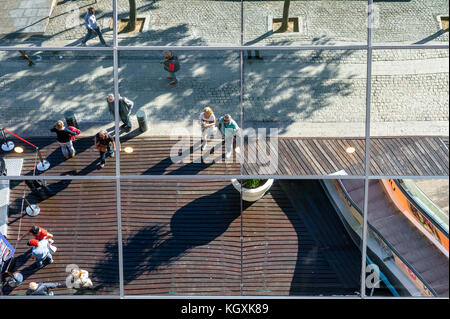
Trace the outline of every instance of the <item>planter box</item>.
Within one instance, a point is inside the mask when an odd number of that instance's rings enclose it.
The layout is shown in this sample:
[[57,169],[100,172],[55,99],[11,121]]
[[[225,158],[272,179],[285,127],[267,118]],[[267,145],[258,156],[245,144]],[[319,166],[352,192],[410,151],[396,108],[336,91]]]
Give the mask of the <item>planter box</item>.
[[243,188],[237,179],[232,179],[231,181],[236,190],[240,192],[242,191],[242,198],[244,201],[253,202],[258,200],[262,198],[272,185],[274,181],[273,179],[268,179],[266,183],[263,185],[257,188],[253,189],[248,189],[244,187]]

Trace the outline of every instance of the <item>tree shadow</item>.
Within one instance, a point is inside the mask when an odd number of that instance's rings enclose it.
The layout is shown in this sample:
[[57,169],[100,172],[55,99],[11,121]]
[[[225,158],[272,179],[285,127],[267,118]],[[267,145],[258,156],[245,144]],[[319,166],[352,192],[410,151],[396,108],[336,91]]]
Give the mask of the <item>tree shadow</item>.
[[[193,248],[207,244],[221,236],[233,221],[240,216],[240,198],[231,184],[214,193],[197,198],[174,212],[169,223],[153,222],[142,222],[142,227],[135,232],[125,232],[123,242],[124,270],[124,284],[127,285],[140,277],[149,276],[165,267],[167,267],[187,254]],[[105,259],[94,267],[92,276],[104,285],[109,285],[108,278],[104,270],[116,265],[117,260],[118,242],[111,242],[106,245],[104,251]]]
[[[244,62],[244,93],[243,97],[244,111],[244,127],[263,127],[273,125],[279,129],[279,134],[285,133],[292,124],[312,120],[316,113],[333,106],[334,100],[350,96],[355,89],[352,81],[357,75],[351,74],[345,77],[340,76],[340,68],[352,54],[358,53],[353,50],[330,51],[322,50],[311,50],[298,52],[264,51],[264,62],[253,64]],[[324,37],[314,39],[313,45],[326,45],[331,40]],[[321,117],[320,121],[336,121],[332,118]],[[286,61],[290,63],[283,66]],[[361,110],[365,106],[361,105]]]

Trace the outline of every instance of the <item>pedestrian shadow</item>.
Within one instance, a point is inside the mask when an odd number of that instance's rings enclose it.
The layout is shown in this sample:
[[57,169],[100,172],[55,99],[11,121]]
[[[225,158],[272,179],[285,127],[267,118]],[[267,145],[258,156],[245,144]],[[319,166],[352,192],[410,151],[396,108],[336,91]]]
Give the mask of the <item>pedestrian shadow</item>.
[[[153,274],[185,256],[194,248],[208,244],[224,234],[235,219],[240,216],[240,197],[231,184],[212,194],[199,197],[174,212],[169,222],[163,223],[149,219],[141,219],[142,227],[136,231],[125,231],[123,240],[124,272],[124,284],[127,285],[137,279],[151,280]],[[117,257],[118,245],[117,241],[106,244],[104,251],[105,258],[96,265],[92,272],[92,277],[105,286],[111,286],[111,271],[107,272],[104,270],[117,267]],[[123,207],[123,211],[131,212],[137,209],[133,206]],[[146,212],[138,212],[144,214]]]
[[[196,143],[190,146],[188,150],[184,150],[178,153],[177,162],[174,162],[171,156],[166,157],[159,162],[155,164],[140,175],[195,175],[223,160],[224,157],[222,152],[216,155],[213,153],[214,148],[218,146],[221,141],[212,147],[209,152],[205,150],[205,154],[200,157],[201,151],[201,142],[197,141]],[[168,170],[172,167],[178,167],[173,170]]]

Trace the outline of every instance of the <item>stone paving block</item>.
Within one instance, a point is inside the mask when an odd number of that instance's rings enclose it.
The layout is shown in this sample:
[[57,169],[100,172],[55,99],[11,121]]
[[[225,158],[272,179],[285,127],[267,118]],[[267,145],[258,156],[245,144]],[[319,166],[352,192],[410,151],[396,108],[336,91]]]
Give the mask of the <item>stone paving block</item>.
[[12,24],[16,27],[21,28],[28,26],[29,18],[25,18],[21,17],[23,18],[18,18],[14,19],[14,24]]
[[36,17],[38,14],[38,9],[25,9],[27,10],[22,10],[24,11],[23,13],[23,17],[31,17],[36,18]]
[[[23,17],[25,12],[25,10],[21,9],[13,9],[9,11],[8,16],[11,18],[16,18]],[[7,13],[6,11],[5,13]]]

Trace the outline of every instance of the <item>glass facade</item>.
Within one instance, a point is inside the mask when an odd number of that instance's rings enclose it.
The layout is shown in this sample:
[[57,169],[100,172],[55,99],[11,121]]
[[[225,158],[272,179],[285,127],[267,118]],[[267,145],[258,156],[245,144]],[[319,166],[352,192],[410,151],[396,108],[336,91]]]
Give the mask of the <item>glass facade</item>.
[[[448,248],[449,92],[448,1],[405,1],[395,2],[335,1],[195,0],[128,1],[119,0],[32,2],[24,0],[13,3],[0,0],[3,18],[0,27],[0,184],[0,228],[5,247],[14,248],[13,259],[2,253],[3,298],[53,291],[55,295],[162,296],[215,296],[370,297],[448,297]],[[46,230],[54,241],[46,258],[30,260],[36,247],[27,247],[33,224]],[[60,283],[49,290],[33,287],[33,282]],[[74,278],[77,269],[85,270],[84,280]],[[283,23],[283,9],[288,9],[287,25]],[[136,15],[135,27],[129,20]]]

